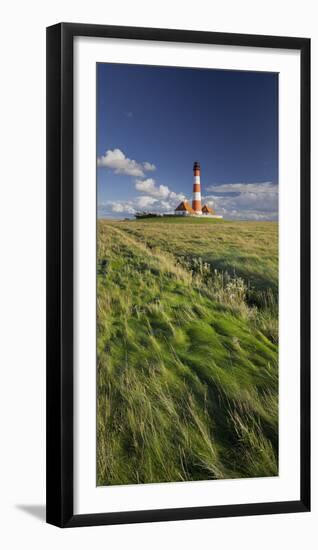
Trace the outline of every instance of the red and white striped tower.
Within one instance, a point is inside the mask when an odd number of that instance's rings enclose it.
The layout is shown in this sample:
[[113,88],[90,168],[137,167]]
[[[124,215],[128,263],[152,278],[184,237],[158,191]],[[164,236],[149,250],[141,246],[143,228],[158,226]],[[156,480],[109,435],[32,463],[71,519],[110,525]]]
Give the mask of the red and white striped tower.
[[192,210],[193,209],[196,215],[202,215],[201,198],[200,172],[200,166],[199,162],[195,161],[194,163],[193,170],[194,174],[193,191]]

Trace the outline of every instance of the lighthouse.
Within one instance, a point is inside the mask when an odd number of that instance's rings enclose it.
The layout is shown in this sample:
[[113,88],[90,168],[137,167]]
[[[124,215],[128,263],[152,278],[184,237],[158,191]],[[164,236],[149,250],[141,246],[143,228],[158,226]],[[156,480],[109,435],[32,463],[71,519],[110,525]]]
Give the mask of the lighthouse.
[[175,209],[174,214],[176,216],[202,216],[205,218],[210,218],[221,219],[224,217],[221,215],[217,215],[213,209],[207,204],[201,205],[201,194],[200,171],[200,165],[198,161],[195,161],[193,166],[194,178],[193,184],[192,203],[192,208],[189,203],[185,198]]
[[201,194],[200,173],[200,166],[199,162],[195,161],[194,163],[193,170],[194,176],[193,187],[192,204],[192,208],[196,216],[197,215],[202,215],[201,198]]

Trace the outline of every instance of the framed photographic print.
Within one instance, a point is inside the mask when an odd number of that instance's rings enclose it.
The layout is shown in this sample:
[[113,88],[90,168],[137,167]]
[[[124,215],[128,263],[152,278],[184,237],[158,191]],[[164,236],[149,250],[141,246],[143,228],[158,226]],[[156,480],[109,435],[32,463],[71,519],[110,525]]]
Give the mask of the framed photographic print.
[[47,522],[63,527],[309,511],[310,507],[310,39],[62,23],[47,29]]

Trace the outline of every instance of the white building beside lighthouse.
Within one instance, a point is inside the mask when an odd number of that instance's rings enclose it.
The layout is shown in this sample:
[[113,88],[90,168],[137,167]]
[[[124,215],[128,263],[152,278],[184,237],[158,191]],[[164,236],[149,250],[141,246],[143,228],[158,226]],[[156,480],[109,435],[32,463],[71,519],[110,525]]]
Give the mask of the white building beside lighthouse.
[[202,216],[212,218],[218,218],[222,220],[223,216],[217,215],[213,209],[205,204],[202,208],[201,195],[201,183],[200,179],[201,173],[200,166],[199,162],[195,161],[193,167],[194,179],[193,184],[192,203],[192,207],[187,200],[182,201],[176,208],[174,212],[176,216]]

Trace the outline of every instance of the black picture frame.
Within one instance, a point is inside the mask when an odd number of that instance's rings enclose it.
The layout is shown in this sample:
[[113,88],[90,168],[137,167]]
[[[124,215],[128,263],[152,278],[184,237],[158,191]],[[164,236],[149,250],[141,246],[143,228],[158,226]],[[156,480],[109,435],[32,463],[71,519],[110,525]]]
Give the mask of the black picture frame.
[[[47,28],[47,522],[60,527],[70,527],[207,518],[298,512],[310,511],[310,39],[304,38],[234,34],[211,32],[62,23]],[[73,39],[78,36],[100,37],[207,44],[299,50],[301,57],[301,301],[301,347],[300,384],[301,413],[300,500],[295,501],[255,503],[122,512],[74,515],[73,510],[73,277],[73,48]]]

